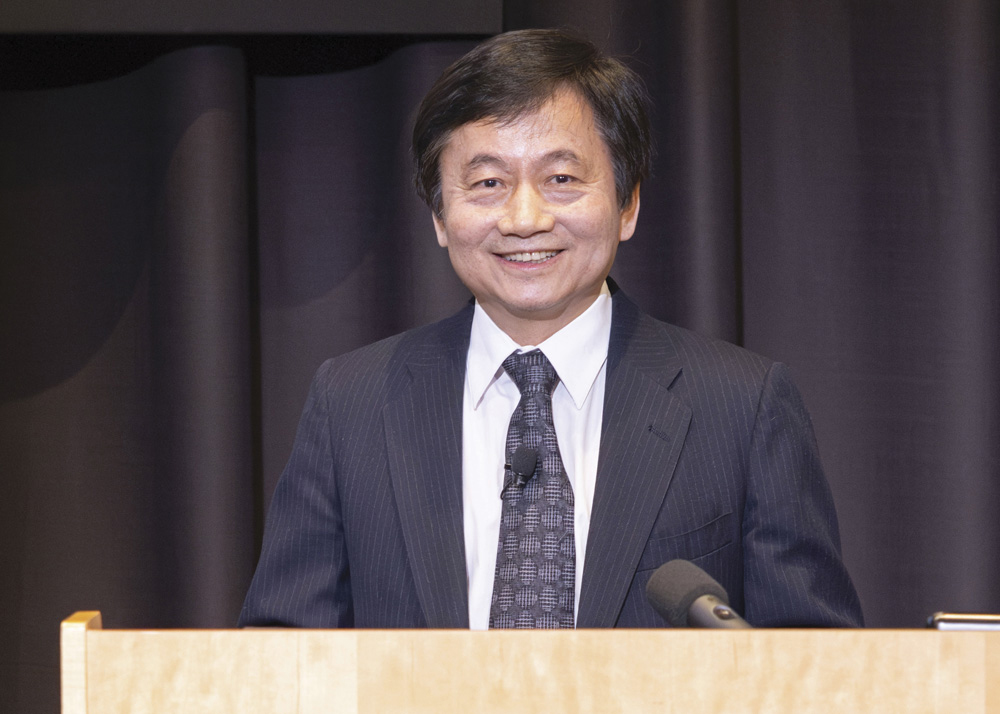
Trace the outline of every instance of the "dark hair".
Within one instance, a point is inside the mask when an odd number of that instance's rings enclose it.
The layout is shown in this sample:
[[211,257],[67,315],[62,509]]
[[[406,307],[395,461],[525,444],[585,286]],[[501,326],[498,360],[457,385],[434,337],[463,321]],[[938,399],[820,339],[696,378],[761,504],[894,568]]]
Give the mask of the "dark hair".
[[559,90],[566,88],[575,91],[589,103],[599,132],[608,148],[614,168],[617,198],[622,211],[629,205],[635,187],[650,174],[653,149],[646,107],[648,98],[642,80],[619,60],[606,56],[591,43],[560,30],[535,30],[505,32],[482,43],[448,67],[423,99],[416,116],[412,145],[416,169],[415,183],[418,194],[439,217],[442,211],[441,183],[439,165],[440,156],[453,131],[466,124],[485,119],[507,122],[536,111]]

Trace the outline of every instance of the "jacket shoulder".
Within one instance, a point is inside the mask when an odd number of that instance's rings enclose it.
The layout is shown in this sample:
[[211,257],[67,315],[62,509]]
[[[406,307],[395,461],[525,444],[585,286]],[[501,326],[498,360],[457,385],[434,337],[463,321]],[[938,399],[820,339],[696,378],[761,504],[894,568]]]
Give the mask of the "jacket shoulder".
[[326,392],[362,392],[373,395],[398,386],[399,380],[405,380],[411,371],[432,368],[452,369],[464,366],[473,310],[468,306],[444,320],[399,333],[326,360],[319,368],[313,382],[313,388]]
[[666,374],[677,375],[684,380],[694,379],[722,383],[740,383],[759,386],[776,362],[744,348],[716,338],[706,336],[676,325],[658,320],[642,311],[622,295],[616,302],[609,355],[609,360],[633,365],[644,371],[666,370]]

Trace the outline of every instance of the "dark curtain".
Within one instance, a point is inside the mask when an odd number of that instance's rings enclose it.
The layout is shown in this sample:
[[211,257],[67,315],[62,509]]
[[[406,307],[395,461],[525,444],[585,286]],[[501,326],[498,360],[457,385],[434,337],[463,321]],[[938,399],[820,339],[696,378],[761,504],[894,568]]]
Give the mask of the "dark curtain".
[[[288,453],[309,380],[322,359],[450,313],[468,298],[435,241],[428,211],[413,195],[407,151],[413,107],[439,72],[472,45],[469,40],[394,40],[361,61],[334,51],[320,62],[259,63],[268,43],[194,45],[144,58],[125,69],[56,86],[7,77],[0,98],[0,393],[0,711],[55,712],[58,706],[58,621],[77,609],[101,609],[108,627],[232,627],[254,566],[266,505]],[[840,515],[845,555],[872,627],[919,627],[934,610],[1000,611],[1000,323],[998,3],[985,0],[890,2],[520,0],[505,4],[506,27],[574,26],[614,53],[630,56],[653,94],[658,151],[654,176],[643,188],[639,229],[620,252],[614,274],[627,293],[658,317],[736,342],[790,364],[811,410]],[[284,40],[282,53],[317,43]]]

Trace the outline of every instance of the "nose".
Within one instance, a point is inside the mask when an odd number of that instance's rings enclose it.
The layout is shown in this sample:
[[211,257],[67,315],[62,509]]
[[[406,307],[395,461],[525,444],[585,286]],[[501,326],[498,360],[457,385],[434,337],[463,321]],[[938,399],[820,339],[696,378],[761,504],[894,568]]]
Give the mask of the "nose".
[[526,238],[536,234],[551,231],[556,223],[545,199],[536,188],[528,184],[522,183],[510,196],[504,206],[504,212],[497,224],[498,229],[502,234]]

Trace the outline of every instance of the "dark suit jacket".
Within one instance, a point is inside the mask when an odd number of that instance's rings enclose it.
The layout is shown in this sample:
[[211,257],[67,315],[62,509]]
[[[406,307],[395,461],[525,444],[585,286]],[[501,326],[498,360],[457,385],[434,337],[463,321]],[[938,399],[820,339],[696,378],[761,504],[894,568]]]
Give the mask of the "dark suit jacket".
[[[599,463],[578,615],[578,627],[664,627],[644,596],[645,584],[658,565],[676,558],[691,560],[717,579],[729,593],[731,604],[756,626],[861,625],[860,604],[839,556],[839,536],[830,492],[819,463],[810,420],[785,368],[732,345],[712,341],[646,316],[620,292],[615,290]],[[240,618],[240,625],[389,628],[408,627],[459,628],[468,626],[461,474],[463,384],[472,315],[471,305],[449,319],[396,336],[326,362],[315,377],[290,459],[271,503],[261,558]]]

